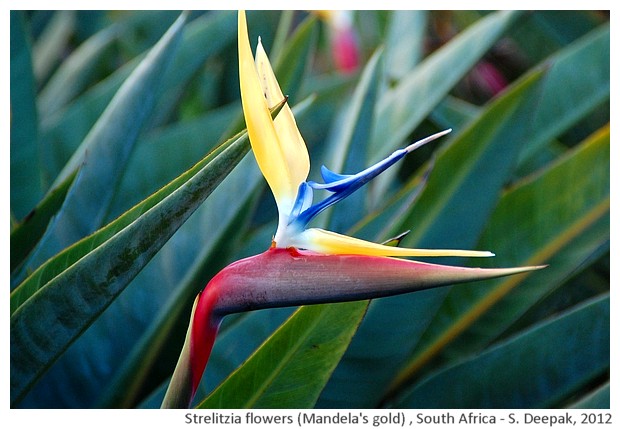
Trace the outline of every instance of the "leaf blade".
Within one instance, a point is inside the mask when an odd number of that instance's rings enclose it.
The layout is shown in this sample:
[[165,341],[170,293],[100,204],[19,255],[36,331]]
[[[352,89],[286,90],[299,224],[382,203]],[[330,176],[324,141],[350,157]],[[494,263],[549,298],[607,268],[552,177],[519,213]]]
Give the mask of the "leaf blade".
[[[433,169],[415,205],[395,223],[391,235],[415,227],[402,241],[403,246],[415,248],[473,248],[476,241],[511,169],[517,154],[516,145],[511,143],[522,136],[523,129],[510,128],[510,121],[527,116],[520,108],[523,97],[536,90],[542,75],[538,72],[525,78],[488,107],[483,115],[455,138],[436,158]],[[376,406],[400,365],[406,362],[410,353],[447,293],[447,287],[396,298],[389,298],[372,301],[368,313],[349,349],[334,374],[333,387],[329,386],[325,389],[322,405],[338,408],[359,408]],[[487,177],[487,166],[492,163],[500,165],[495,176]],[[349,374],[364,371],[365,379],[350,379]]]
[[[399,407],[414,408],[543,408],[556,406],[581,386],[605,372],[609,367],[609,335],[610,309],[609,296],[605,295],[592,300],[512,338],[477,356],[430,377],[416,386],[401,400],[394,405]],[[435,389],[439,385],[445,385],[454,379],[463,380],[453,390]],[[517,371],[506,371],[505,368],[517,368]],[[483,372],[486,377],[478,377]]]
[[[264,344],[240,369],[235,372],[206,399],[198,406],[202,408],[311,408],[348,343],[364,313],[367,303],[366,301],[334,305],[325,305],[302,307],[273,335]],[[341,328],[336,320],[343,321],[347,322]]]
[[[15,309],[11,317],[11,399],[13,403],[18,402],[33,384],[98,315],[110,304],[144,265],[230,171],[249,149],[245,134],[222,150],[207,157],[208,162],[179,189],[169,195],[143,214],[139,221],[133,222],[89,253],[77,263],[69,266],[34,293]],[[49,330],[56,330],[55,335],[48,337]],[[68,320],[62,314],[73,314],[72,318]],[[47,319],[42,321],[38,314],[43,314]],[[38,341],[40,346],[32,348]]]
[[74,155],[57,178],[55,183],[59,184],[79,169],[79,180],[73,183],[58,214],[26,263],[25,271],[32,271],[53,255],[99,228],[108,209],[113,194],[134,144],[156,100],[156,88],[160,79],[176,49],[186,18],[182,15],[123,85]]
[[380,159],[381,154],[396,149],[407,136],[458,81],[492,45],[517,18],[520,13],[498,12],[489,15],[467,29],[449,43],[426,59],[393,89],[385,94],[379,102],[369,155],[370,160]]
[[[562,283],[565,278],[588,259],[589,255],[609,240],[609,189],[604,185],[609,183],[609,129],[600,132],[558,162],[536,180],[524,183],[505,195],[498,205],[482,238],[483,242],[491,240],[502,246],[498,258],[504,263],[550,263],[550,268],[529,278],[514,279],[451,291],[431,326],[418,346],[416,354],[406,368],[401,371],[394,385],[402,384],[406,378],[414,376],[433,356],[442,353],[450,354],[451,358],[478,350],[497,336],[538,300]],[[528,241],[519,241],[516,236],[528,233]],[[547,201],[547,206],[537,205],[535,201]],[[498,234],[506,237],[506,241],[498,241]],[[457,338],[465,332],[464,338]],[[566,183],[573,184],[568,189]]]
[[35,102],[35,86],[32,62],[32,56],[30,44],[27,37],[25,19],[21,11],[10,11],[10,68],[11,94],[10,100],[12,117],[10,128],[10,199],[11,215],[20,221],[33,208],[42,196],[42,190],[38,173],[39,169],[38,150],[38,118]]

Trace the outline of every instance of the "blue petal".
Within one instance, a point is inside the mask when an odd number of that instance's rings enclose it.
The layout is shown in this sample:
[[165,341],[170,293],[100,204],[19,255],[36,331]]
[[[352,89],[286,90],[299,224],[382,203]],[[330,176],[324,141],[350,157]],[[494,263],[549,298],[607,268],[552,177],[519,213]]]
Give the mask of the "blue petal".
[[332,172],[323,166],[322,173],[328,172],[328,177],[330,180],[323,184],[318,183],[311,181],[307,183],[314,189],[323,189],[332,192],[344,192],[347,188],[354,187],[354,191],[377,176],[405,156],[409,152],[405,149],[401,149],[396,151],[387,158],[364,170],[354,175],[342,175]]
[[[321,184],[313,181],[305,182],[300,185],[296,202],[291,217],[291,223],[296,222],[304,228],[311,219],[330,206],[345,198],[349,195],[393,165],[409,153],[421,146],[429,142],[450,132],[452,130],[446,130],[425,138],[412,144],[405,148],[393,152],[390,156],[368,168],[354,175],[344,175],[333,172],[323,165],[321,171],[325,183]],[[319,203],[306,207],[298,201],[303,200],[307,203],[307,198],[308,190],[319,189],[325,190],[334,193]],[[312,197],[311,191],[310,194],[310,202]]]
[[313,190],[306,182],[302,182],[299,186],[296,198],[293,207],[289,216],[290,219],[289,224],[293,222],[302,212],[306,210],[311,206],[313,198]]
[[322,165],[321,168],[321,174],[325,183],[327,183],[339,181],[347,178],[351,176],[352,175],[345,175],[336,173],[330,170],[324,165]]
[[341,175],[332,172],[326,168],[321,169],[323,173],[328,172],[328,178],[340,177],[340,179],[329,183],[321,184],[311,181],[307,183],[308,187],[316,189],[323,189],[334,193],[329,197],[301,212],[297,217],[297,221],[304,229],[311,219],[330,206],[345,198],[368,182],[402,158],[409,152],[405,148],[395,152],[389,157],[355,175]]

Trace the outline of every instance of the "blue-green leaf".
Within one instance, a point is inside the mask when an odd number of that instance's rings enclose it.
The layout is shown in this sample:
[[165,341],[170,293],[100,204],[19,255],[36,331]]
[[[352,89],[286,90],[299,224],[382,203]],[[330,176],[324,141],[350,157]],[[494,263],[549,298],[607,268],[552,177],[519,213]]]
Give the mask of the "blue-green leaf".
[[40,36],[37,40],[33,48],[34,58],[33,62],[35,75],[38,82],[43,82],[47,77],[57,63],[61,60],[62,52],[66,46],[75,24],[75,18],[76,12],[69,10],[55,11],[53,16]]
[[[32,295],[32,287],[20,286],[14,293],[16,301],[12,307],[16,308],[11,317],[11,403],[19,402],[36,381],[60,355],[110,304],[178,228],[231,170],[248,150],[247,135],[242,136],[209,155],[204,161],[170,186],[178,186],[177,182],[182,182],[181,189],[171,193],[142,215],[139,206],[134,209],[140,217],[87,254],[75,264],[64,266],[63,271],[42,286],[34,284],[38,291]],[[19,293],[22,288],[29,289],[24,297]],[[62,258],[57,256],[57,264],[63,264]],[[87,244],[92,240],[92,236],[83,241]],[[70,319],[65,318],[67,314],[73,315]],[[161,193],[166,194],[166,188]]]
[[418,384],[393,405],[400,408],[542,408],[557,407],[572,394],[609,370],[610,360],[610,305],[609,294],[585,303],[538,325],[489,349],[483,353],[430,376]]
[[87,84],[89,76],[96,67],[100,58],[119,34],[121,30],[120,26],[111,26],[96,34],[79,46],[59,67],[41,91],[38,102],[38,108],[42,123],[50,116],[61,109],[79,93]]
[[60,211],[48,229],[26,264],[26,271],[33,270],[54,254],[89,234],[101,226],[115,190],[134,144],[155,102],[161,78],[175,51],[186,17],[182,15],[119,90],[106,110],[57,178],[54,184],[59,184],[79,169],[80,173],[77,180],[72,185]]
[[418,346],[417,355],[410,365],[417,368],[425,361],[438,354],[452,359],[478,351],[494,340],[533,305],[563,283],[568,276],[587,266],[592,257],[609,246],[609,128],[597,133],[536,177],[525,180],[502,197],[489,221],[481,240],[482,245],[495,245],[498,263],[510,265],[529,264],[551,264],[548,268],[531,276],[475,285],[466,285],[460,290],[452,289]]
[[301,308],[253,354],[243,366],[235,372],[206,399],[198,407],[203,408],[308,408],[313,406],[330,375],[346,348],[366,309],[367,301],[326,305],[307,306]]
[[10,196],[11,216],[19,221],[34,207],[42,196],[41,181],[39,173],[38,136],[38,121],[35,100],[35,86],[32,65],[31,49],[23,13],[18,11],[10,11],[10,70],[11,90],[10,94],[11,112],[10,141]]
[[[542,74],[536,71],[485,109],[483,114],[451,142],[440,150],[425,187],[412,209],[399,218],[390,236],[412,228],[411,233],[403,239],[403,246],[423,248],[457,248],[472,249],[514,165],[518,151],[518,142],[524,142],[525,128],[512,126],[515,121],[527,121],[528,112],[521,109],[522,99],[535,92]],[[369,305],[369,310],[332,380],[323,393],[321,405],[339,408],[376,406],[391,379],[405,361],[445,296],[449,288],[441,288],[400,297],[375,300]],[[361,371],[366,375],[362,378],[348,376]],[[488,165],[494,165],[494,175],[488,175]]]
[[520,14],[517,12],[502,11],[491,14],[475,23],[423,61],[395,86],[385,93],[378,103],[370,151],[368,155],[371,161],[378,159],[384,154],[396,149],[447,93],[511,25]]

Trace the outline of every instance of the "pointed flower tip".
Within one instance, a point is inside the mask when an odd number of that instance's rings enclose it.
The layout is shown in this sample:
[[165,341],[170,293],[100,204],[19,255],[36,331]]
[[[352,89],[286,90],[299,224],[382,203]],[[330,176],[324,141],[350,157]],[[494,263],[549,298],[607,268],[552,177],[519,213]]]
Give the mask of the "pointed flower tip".
[[408,146],[404,149],[407,153],[410,153],[415,150],[422,146],[443,136],[450,133],[453,130],[450,128],[437,133],[436,133],[418,141]]
[[528,273],[542,269],[546,268],[549,265],[538,265],[534,266],[526,266],[510,268],[505,268],[499,269],[497,270],[502,270],[504,271],[506,276],[511,275]]

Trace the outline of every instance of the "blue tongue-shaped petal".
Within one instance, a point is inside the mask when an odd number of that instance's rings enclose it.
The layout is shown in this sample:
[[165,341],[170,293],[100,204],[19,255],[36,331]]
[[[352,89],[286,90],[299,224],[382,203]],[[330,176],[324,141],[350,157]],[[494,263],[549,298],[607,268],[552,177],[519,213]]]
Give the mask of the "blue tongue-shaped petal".
[[312,205],[313,195],[313,190],[306,182],[302,182],[299,186],[297,196],[290,214],[289,224],[293,222],[302,212],[306,210]]
[[343,180],[348,178],[352,176],[353,175],[347,175],[336,173],[330,170],[324,165],[322,165],[321,168],[321,174],[326,185],[327,184]]
[[322,201],[302,211],[296,219],[303,227],[316,215],[330,206],[343,199],[374,178],[401,159],[406,155],[419,147],[452,131],[448,129],[425,138],[393,153],[388,157],[368,168],[354,175],[345,175],[336,173],[323,166],[321,168],[321,173],[326,183],[322,184],[312,181],[308,181],[307,185],[314,189],[322,189],[334,193]]

